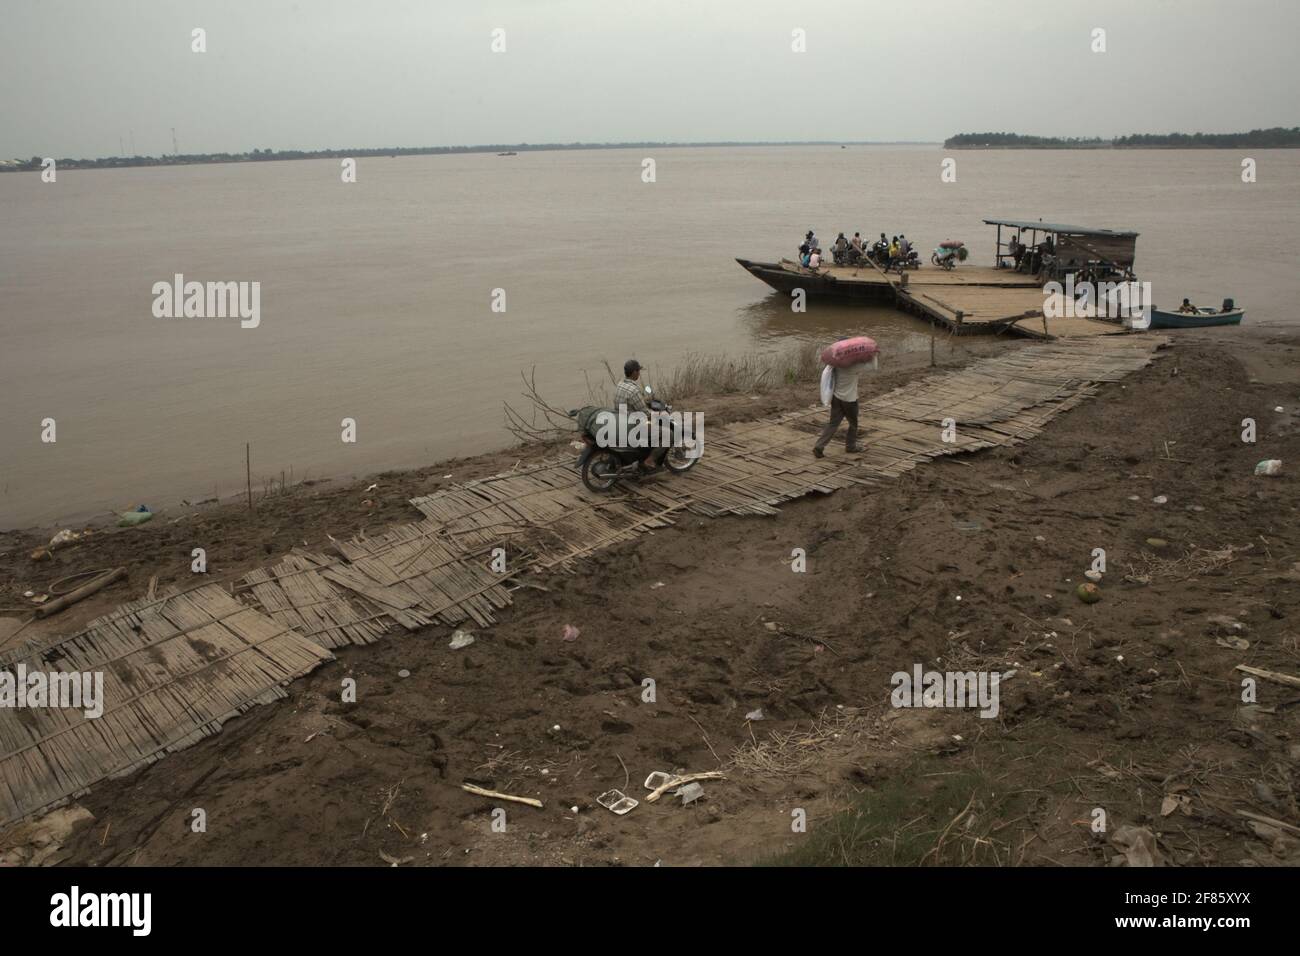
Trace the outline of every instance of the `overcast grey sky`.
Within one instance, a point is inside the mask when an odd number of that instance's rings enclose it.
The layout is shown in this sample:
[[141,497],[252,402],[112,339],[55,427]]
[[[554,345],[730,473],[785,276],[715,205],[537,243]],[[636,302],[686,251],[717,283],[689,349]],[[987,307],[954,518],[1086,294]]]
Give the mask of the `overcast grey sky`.
[[[200,0],[4,0],[0,49],[0,156],[114,156],[133,130],[136,153],[170,153],[173,126],[183,152],[547,142],[778,140],[940,140],[959,131],[1005,130],[1049,135],[1106,136],[1130,132],[1227,131],[1299,123],[1296,38],[1300,30],[1300,2],[1293,0],[919,0],[795,3],[785,0]],[[207,53],[191,53],[191,29],[206,29]],[[1105,28],[1107,52],[1092,53],[1092,29]],[[506,53],[491,52],[491,30],[505,29]],[[795,28],[806,30],[806,53],[790,49]]]

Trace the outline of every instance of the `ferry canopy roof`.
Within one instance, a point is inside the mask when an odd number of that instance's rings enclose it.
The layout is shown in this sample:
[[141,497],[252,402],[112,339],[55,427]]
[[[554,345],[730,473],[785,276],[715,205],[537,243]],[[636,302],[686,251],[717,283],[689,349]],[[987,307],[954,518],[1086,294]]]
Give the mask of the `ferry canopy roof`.
[[1135,238],[1140,234],[1127,230],[1113,230],[1045,222],[1038,220],[984,219],[985,224],[995,225],[1023,229],[1032,229],[1052,233],[1083,236],[1100,236],[1120,238]]

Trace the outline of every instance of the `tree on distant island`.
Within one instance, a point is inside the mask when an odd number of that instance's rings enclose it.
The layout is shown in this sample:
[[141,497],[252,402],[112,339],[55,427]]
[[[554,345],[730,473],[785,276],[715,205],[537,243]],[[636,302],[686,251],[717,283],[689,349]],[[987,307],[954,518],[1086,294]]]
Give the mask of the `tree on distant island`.
[[1300,127],[1290,128],[1275,127],[1238,133],[1214,134],[1197,133],[1133,134],[1109,140],[1099,138],[1061,137],[1046,137],[1003,132],[963,133],[949,138],[943,145],[948,148],[1054,148],[1058,149],[1110,147],[1117,148],[1287,148],[1300,146]]

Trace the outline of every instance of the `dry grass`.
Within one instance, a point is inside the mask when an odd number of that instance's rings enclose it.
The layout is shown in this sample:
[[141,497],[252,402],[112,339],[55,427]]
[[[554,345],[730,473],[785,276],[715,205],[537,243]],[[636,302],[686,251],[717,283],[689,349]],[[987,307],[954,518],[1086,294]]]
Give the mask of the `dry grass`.
[[[708,395],[764,392],[780,386],[816,382],[821,375],[820,347],[810,343],[773,353],[753,353],[735,357],[692,353],[666,372],[647,370],[645,376],[655,390],[655,396],[675,403],[684,399]],[[574,426],[565,409],[585,404],[609,407],[613,404],[614,389],[622,377],[605,359],[603,363],[604,376],[586,374],[586,397],[563,407],[553,404],[540,394],[535,379],[535,368],[521,374],[524,402],[517,408],[505,402],[506,427],[519,441],[552,443],[573,438]]]
[[691,353],[667,373],[657,376],[656,391],[674,401],[702,395],[742,393],[760,393],[780,386],[816,382],[821,375],[820,347],[813,342],[774,353],[752,353],[737,357]]
[[839,711],[824,711],[807,730],[773,731],[762,742],[756,739],[734,751],[727,766],[752,774],[770,777],[796,775],[821,763],[831,749],[847,749],[865,725],[855,708],[850,714]]
[[1253,545],[1240,546],[1229,546],[1214,550],[1196,547],[1177,558],[1164,558],[1143,550],[1128,567],[1124,580],[1141,584],[1149,584],[1155,581],[1183,580],[1220,569],[1235,561],[1239,553],[1251,550]]

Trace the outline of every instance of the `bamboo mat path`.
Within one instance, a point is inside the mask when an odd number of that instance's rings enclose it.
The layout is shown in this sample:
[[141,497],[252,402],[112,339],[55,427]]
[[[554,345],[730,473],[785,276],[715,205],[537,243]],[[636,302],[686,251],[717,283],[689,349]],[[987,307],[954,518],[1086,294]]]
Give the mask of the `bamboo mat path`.
[[[224,720],[284,695],[283,685],[329,660],[338,646],[372,643],[393,628],[416,630],[432,625],[488,627],[511,601],[509,584],[529,572],[573,569],[582,557],[672,524],[679,515],[773,515],[785,501],[897,477],[927,460],[1028,440],[1058,414],[1094,394],[1099,383],[1115,381],[1150,363],[1167,339],[1149,335],[1057,340],[937,373],[861,403],[862,452],[814,458],[810,449],[828,413],[817,406],[766,420],[705,429],[703,460],[685,476],[662,475],[601,496],[585,490],[569,456],[433,492],[411,500],[422,519],[333,544],[334,554],[296,549],[269,567],[253,570],[236,583],[233,596],[214,583],[124,605],[75,634],[31,643],[0,656],[0,667],[104,673],[105,715],[87,720],[80,710],[0,708],[0,826],[82,793],[97,780],[131,771],[218,731]],[[492,559],[495,548],[504,548],[505,569]],[[944,423],[951,418],[956,428],[945,436]]]
[[285,696],[284,685],[333,657],[326,649],[234,598],[218,585],[212,584],[164,600],[131,602],[46,650],[22,649],[4,661],[3,668],[14,674],[20,662],[30,672],[102,674],[102,716],[86,718],[82,709],[48,707],[0,708],[0,823],[15,821],[85,792],[96,781],[130,772],[219,731],[224,722],[252,706]]

